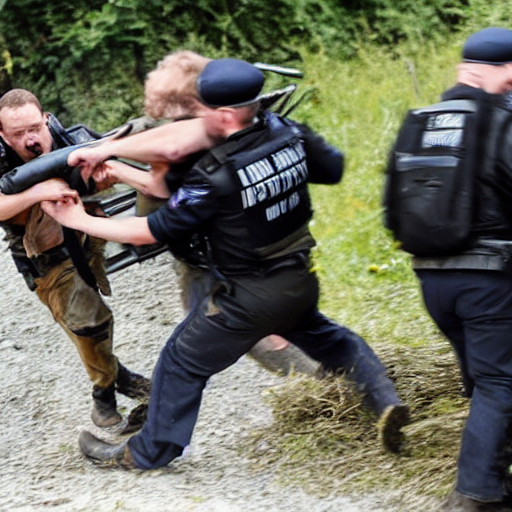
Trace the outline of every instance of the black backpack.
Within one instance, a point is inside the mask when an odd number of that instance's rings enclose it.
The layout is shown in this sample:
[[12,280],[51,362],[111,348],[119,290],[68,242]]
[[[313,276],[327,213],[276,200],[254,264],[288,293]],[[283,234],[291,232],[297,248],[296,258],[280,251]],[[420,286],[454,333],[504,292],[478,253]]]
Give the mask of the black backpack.
[[497,137],[488,135],[488,125],[490,106],[473,100],[457,100],[443,101],[424,108],[412,110],[407,113],[390,156],[388,164],[384,197],[384,222],[404,250],[416,256],[440,256],[458,253],[470,246],[475,206],[475,185],[477,174],[485,167],[493,165]]

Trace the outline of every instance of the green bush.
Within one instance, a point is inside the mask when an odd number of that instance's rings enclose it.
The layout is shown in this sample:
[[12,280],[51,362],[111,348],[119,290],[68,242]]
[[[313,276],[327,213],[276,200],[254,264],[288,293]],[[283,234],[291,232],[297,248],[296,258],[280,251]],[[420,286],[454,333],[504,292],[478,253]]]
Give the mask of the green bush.
[[46,107],[62,117],[66,124],[85,120],[92,121],[97,129],[108,128],[140,113],[141,86],[147,73],[165,53],[185,47],[214,57],[232,55],[252,61],[261,60],[277,63],[297,63],[303,51],[326,54],[339,60],[354,57],[370,41],[394,46],[399,41],[410,41],[419,46],[437,36],[443,36],[470,14],[477,16],[493,16],[500,10],[488,7],[480,0],[472,3],[467,0],[349,0],[342,3],[337,0],[197,0],[191,10],[189,0],[77,0],[71,3],[63,0],[8,0],[3,7],[0,26],[13,62],[12,85],[31,89],[42,98]]

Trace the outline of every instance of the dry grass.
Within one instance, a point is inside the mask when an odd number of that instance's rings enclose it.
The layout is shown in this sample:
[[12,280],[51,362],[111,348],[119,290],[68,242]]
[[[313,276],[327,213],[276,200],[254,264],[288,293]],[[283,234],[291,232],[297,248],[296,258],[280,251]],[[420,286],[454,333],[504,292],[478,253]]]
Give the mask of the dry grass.
[[458,367],[446,343],[427,348],[411,348],[400,346],[378,345],[376,351],[387,366],[401,397],[410,405],[412,421],[404,430],[407,440],[400,455],[385,453],[377,440],[374,417],[362,407],[360,397],[343,377],[330,377],[320,380],[297,374],[289,377],[283,385],[269,390],[267,397],[273,410],[275,420],[272,426],[256,433],[244,447],[258,468],[273,468],[281,479],[301,485],[309,492],[327,496],[340,491],[346,494],[360,494],[365,492],[396,491],[403,502],[404,496],[438,497],[447,493],[453,484],[461,432],[468,409],[468,400],[462,397]]

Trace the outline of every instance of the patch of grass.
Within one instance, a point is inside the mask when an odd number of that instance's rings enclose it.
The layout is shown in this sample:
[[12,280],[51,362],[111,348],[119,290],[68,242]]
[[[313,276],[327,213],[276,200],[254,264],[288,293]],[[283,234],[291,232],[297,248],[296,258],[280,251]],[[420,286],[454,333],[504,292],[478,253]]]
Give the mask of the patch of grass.
[[318,243],[315,253],[315,261],[322,284],[321,309],[331,318],[348,325],[372,343],[382,341],[421,345],[439,338],[438,331],[424,310],[417,281],[410,267],[410,257],[401,251],[383,226],[381,203],[384,181],[384,169],[388,153],[406,109],[435,101],[440,93],[455,81],[455,67],[463,41],[455,36],[440,49],[428,43],[420,51],[406,47],[395,48],[394,52],[370,45],[361,49],[358,58],[350,61],[337,61],[321,54],[303,55],[305,78],[300,86],[314,90],[312,99],[302,104],[294,114],[295,118],[309,124],[345,154],[345,169],[342,182],[334,186],[311,186],[315,214],[312,229]]
[[274,414],[274,424],[259,431],[245,441],[244,452],[253,460],[255,468],[260,469],[272,467],[281,480],[302,486],[309,492],[324,496],[396,490],[402,497],[402,506],[406,495],[415,500],[419,496],[440,497],[448,492],[453,483],[461,433],[468,409],[468,400],[462,397],[457,363],[444,344],[435,344],[430,347],[412,348],[394,344],[384,345],[379,346],[378,354],[386,365],[401,397],[411,407],[411,423],[404,428],[406,441],[400,454],[396,455],[385,452],[378,441],[374,418],[361,404],[361,398],[344,377],[328,377],[321,380],[298,374],[290,376],[283,385],[270,389],[266,395]]
[[207,500],[208,499],[203,496],[199,496],[195,495],[191,497],[191,498],[193,502],[199,504],[204,502],[207,501]]
[[67,444],[62,444],[60,445],[59,446],[59,451],[62,453],[75,453],[76,449],[77,448],[73,445]]

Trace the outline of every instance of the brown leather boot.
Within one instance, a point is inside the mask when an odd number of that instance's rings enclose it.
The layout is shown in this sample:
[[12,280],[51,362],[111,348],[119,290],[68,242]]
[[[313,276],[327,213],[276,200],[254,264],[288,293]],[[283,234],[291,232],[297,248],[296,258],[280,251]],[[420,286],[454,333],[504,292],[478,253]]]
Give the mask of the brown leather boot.
[[99,427],[109,427],[117,424],[122,421],[122,417],[117,411],[116,407],[117,407],[115,396],[115,385],[113,384],[106,388],[101,388],[98,386],[93,386],[93,407],[91,415],[91,418],[94,424]]
[[130,452],[127,440],[119,444],[111,444],[100,439],[87,431],[81,431],[79,438],[79,446],[83,454],[88,458],[96,462],[111,466],[118,466],[127,469],[137,469]]
[[139,374],[132,372],[120,363],[118,363],[118,372],[116,380],[116,391],[133,399],[137,399],[144,402],[149,401],[151,386],[151,381],[143,376]]

